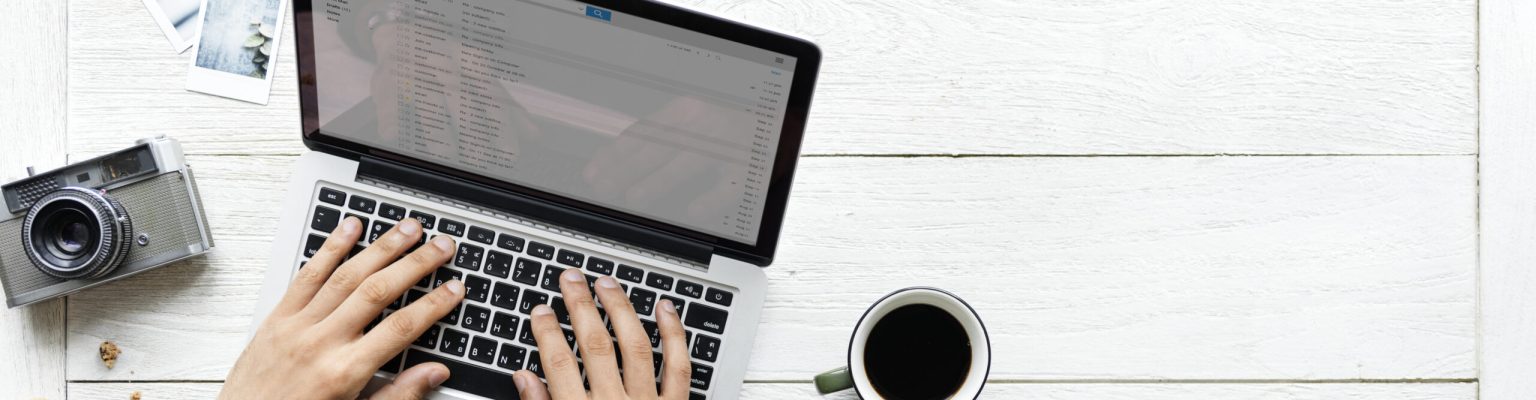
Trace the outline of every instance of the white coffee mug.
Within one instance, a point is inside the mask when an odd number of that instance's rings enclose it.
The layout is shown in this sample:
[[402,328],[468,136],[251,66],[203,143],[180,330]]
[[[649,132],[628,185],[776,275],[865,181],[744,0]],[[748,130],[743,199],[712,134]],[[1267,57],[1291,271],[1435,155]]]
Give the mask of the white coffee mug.
[[[847,366],[817,375],[814,380],[821,395],[853,388],[862,399],[883,399],[868,377],[865,362],[866,345],[874,326],[891,312],[905,306],[919,304],[934,306],[946,312],[956,320],[964,330],[971,352],[968,372],[957,389],[950,395],[949,399],[975,399],[981,393],[990,369],[990,342],[984,325],[975,310],[958,297],[946,291],[929,287],[910,287],[893,292],[880,299],[865,312],[855,327],[848,350]],[[926,368],[914,364],[911,368]]]

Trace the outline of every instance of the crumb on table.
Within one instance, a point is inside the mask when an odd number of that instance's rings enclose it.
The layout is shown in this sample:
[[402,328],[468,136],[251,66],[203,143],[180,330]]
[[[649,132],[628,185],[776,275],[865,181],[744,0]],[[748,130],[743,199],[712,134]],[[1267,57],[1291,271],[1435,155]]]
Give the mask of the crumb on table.
[[110,341],[103,341],[99,348],[100,357],[102,361],[108,369],[112,369],[115,365],[115,363],[121,351],[115,344]]

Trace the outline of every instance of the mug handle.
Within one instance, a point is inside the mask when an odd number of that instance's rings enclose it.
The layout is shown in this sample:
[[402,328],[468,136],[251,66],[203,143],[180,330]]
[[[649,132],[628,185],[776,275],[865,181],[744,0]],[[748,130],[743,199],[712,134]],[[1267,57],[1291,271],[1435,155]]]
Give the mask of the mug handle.
[[852,388],[854,385],[852,374],[848,367],[845,366],[819,374],[814,377],[814,382],[819,393],[823,395]]

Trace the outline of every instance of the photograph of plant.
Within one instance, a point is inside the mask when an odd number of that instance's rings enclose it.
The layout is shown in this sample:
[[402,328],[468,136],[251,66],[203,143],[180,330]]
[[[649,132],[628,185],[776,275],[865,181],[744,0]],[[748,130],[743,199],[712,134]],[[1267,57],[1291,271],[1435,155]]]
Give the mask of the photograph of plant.
[[196,61],[198,67],[261,79],[265,79],[275,54],[273,39],[282,0],[208,0]]

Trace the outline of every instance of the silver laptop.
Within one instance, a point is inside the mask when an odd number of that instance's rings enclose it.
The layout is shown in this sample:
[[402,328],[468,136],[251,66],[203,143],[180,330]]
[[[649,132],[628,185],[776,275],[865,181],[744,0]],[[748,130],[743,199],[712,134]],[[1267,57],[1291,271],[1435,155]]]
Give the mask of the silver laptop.
[[553,306],[572,340],[556,277],[566,269],[581,269],[590,279],[609,274],[622,282],[656,345],[655,304],[665,298],[680,306],[692,356],[692,399],[732,399],[739,395],[764,300],[766,268],[774,257],[820,59],[819,50],[809,42],[663,4],[644,1],[503,0],[294,1],[303,143],[311,150],[299,158],[289,184],[255,320],[263,321],[297,272],[342,218],[355,214],[367,228],[355,252],[405,218],[420,219],[429,235],[456,239],[457,255],[380,314],[382,318],[449,279],[461,279],[468,289],[463,303],[377,373],[375,384],[416,363],[441,362],[453,371],[436,398],[517,398],[510,374],[519,369],[541,370],[527,315],[537,303]]

